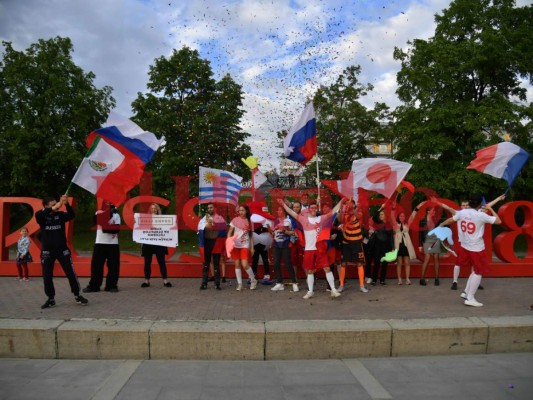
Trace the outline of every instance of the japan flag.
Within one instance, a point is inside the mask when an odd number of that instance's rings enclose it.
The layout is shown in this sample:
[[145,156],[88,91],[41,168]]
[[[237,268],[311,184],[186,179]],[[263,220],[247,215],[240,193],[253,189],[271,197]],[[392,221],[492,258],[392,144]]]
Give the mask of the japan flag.
[[395,160],[376,158],[366,158],[355,160],[352,165],[352,170],[354,174],[354,187],[361,188],[379,193],[388,198],[390,198],[396,189],[407,174],[412,165],[411,164]]

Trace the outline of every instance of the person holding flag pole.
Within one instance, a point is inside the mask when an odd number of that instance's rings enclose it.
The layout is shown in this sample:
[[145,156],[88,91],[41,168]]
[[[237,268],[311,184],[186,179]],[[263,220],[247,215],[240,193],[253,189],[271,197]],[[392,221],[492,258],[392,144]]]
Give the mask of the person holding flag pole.
[[315,272],[319,269],[323,268],[325,272],[327,280],[331,289],[331,297],[339,297],[341,294],[335,287],[334,275],[329,266],[329,261],[326,252],[319,250],[317,245],[319,241],[320,232],[327,227],[327,224],[332,224],[332,220],[334,215],[347,200],[346,198],[342,198],[339,202],[328,214],[317,216],[318,208],[316,204],[309,204],[309,212],[304,215],[295,212],[285,204],[284,199],[278,199],[278,204],[284,208],[287,213],[300,222],[303,228],[305,239],[305,245],[303,267],[307,274],[308,292],[303,298],[308,300],[314,296]]
[[317,177],[316,179],[318,192],[317,197],[317,202],[320,209],[320,190],[319,167],[319,162],[317,142],[316,131],[316,115],[312,101],[309,101],[302,113],[294,124],[293,124],[284,140],[284,153],[287,159],[300,163],[304,166],[314,158],[316,159]]

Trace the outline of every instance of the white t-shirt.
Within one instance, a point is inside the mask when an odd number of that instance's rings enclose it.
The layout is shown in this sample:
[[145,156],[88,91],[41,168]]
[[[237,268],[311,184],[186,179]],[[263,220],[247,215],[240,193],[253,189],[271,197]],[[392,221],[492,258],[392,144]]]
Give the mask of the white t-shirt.
[[483,238],[485,224],[493,224],[496,220],[496,216],[490,216],[483,212],[471,208],[460,210],[453,215],[453,220],[458,222],[458,238],[462,247],[470,251],[477,252],[483,251],[485,248],[485,244]]
[[[101,226],[97,224],[97,230],[95,243],[100,244],[119,244],[118,238],[118,234],[104,233]],[[113,213],[112,216],[108,222],[111,225],[121,225],[121,220],[119,213]],[[96,214],[102,213],[104,211],[99,210]]]
[[235,240],[235,248],[250,248],[250,224],[248,220],[240,217],[236,217],[231,221],[230,226],[234,228],[234,235],[237,235],[237,238]]
[[302,224],[305,240],[305,250],[317,250],[316,243],[317,245],[317,239],[319,234],[326,222],[326,221],[330,220],[333,214],[331,211],[330,213],[320,216],[312,217],[308,215],[304,215],[300,214],[298,217],[298,221]]

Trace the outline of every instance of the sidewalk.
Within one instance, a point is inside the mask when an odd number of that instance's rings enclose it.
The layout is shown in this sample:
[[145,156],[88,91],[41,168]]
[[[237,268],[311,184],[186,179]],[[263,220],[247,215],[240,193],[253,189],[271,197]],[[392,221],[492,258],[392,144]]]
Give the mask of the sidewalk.
[[[467,279],[460,279],[458,291],[450,291],[451,279],[441,279],[441,285],[436,288],[431,280],[426,287],[421,286],[414,280],[412,286],[398,286],[395,280],[388,280],[388,286],[370,287],[370,293],[360,293],[356,281],[350,280],[340,298],[332,299],[326,289],[325,279],[316,282],[315,297],[310,300],[301,299],[306,292],[306,281],[300,281],[300,292],[292,293],[289,286],[282,292],[272,292],[270,285],[259,285],[256,291],[245,290],[236,292],[234,279],[223,285],[223,290],[217,292],[211,282],[207,291],[200,291],[200,278],[174,278],[170,280],[174,286],[170,288],[163,287],[160,279],[152,279],[150,288],[141,288],[142,278],[120,278],[118,293],[103,292],[83,294],[90,302],[86,307],[78,306],[74,301],[66,278],[55,278],[57,307],[41,311],[40,307],[46,299],[41,278],[31,278],[29,282],[20,282],[11,277],[0,277],[0,318],[67,319],[74,318],[172,320],[236,320],[259,321],[312,320],[353,320],[368,319],[372,320],[461,317],[512,316],[533,316],[533,278],[486,278],[482,283],[486,290],[479,290],[476,297],[485,306],[477,308],[465,306],[460,296]],[[81,287],[87,286],[89,278],[80,278]]]

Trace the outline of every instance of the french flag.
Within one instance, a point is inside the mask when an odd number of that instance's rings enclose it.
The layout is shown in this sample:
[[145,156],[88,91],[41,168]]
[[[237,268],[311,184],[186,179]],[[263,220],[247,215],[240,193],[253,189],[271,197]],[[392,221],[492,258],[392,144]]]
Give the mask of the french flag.
[[504,142],[482,149],[476,152],[476,157],[466,169],[473,169],[478,171],[507,181],[510,187],[529,158],[530,155],[524,150],[515,144],[508,142]]
[[314,108],[311,101],[305,108],[297,121],[293,124],[284,140],[284,152],[286,157],[290,160],[306,165],[317,152],[316,129],[316,118]]
[[127,193],[140,182],[145,166],[152,158],[159,147],[165,144],[165,138],[158,139],[153,133],[145,131],[130,120],[118,114],[111,112],[103,128],[91,132],[86,140],[86,144],[89,150],[72,181],[101,198],[108,200],[117,206],[123,203],[127,198]]

